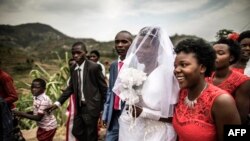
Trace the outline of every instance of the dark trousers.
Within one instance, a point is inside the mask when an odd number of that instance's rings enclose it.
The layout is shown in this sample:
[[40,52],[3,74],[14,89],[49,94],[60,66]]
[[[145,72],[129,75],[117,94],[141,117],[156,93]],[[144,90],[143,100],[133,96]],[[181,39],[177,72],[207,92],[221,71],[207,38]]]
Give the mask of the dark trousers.
[[72,133],[77,139],[79,141],[98,141],[98,132],[97,128],[98,120],[99,117],[94,117],[90,115],[88,111],[87,106],[82,106],[75,117],[74,118]]

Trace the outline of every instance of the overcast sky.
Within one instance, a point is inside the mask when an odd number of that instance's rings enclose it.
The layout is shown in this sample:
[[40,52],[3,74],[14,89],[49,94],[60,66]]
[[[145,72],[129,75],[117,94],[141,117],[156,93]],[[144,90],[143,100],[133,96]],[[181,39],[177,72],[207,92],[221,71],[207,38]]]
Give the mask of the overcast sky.
[[224,28],[233,30],[237,32],[250,29],[250,0],[0,0],[0,24],[7,24],[14,25],[37,22],[47,24],[67,35],[72,37],[89,38],[93,38],[100,41],[108,41],[113,40],[117,32],[121,30],[127,30],[136,35],[140,29],[145,26],[161,26],[170,34],[168,35],[181,34],[196,35],[210,41],[215,40],[215,36],[217,31]]

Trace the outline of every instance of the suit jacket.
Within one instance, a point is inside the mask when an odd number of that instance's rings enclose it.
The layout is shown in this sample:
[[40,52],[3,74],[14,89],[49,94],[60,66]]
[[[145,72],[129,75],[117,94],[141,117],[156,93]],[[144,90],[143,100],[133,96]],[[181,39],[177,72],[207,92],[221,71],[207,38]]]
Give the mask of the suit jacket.
[[[114,105],[115,94],[112,90],[114,86],[118,73],[118,62],[117,60],[113,62],[110,67],[109,85],[107,93],[106,97],[107,95],[106,101],[104,105],[104,109],[102,117],[102,121],[103,119],[107,124],[107,128],[108,130],[112,117],[112,115],[114,108],[113,109]],[[125,104],[123,101],[121,107],[123,109]]]
[[[101,66],[91,61],[87,60],[85,60],[85,64],[83,74],[83,83],[82,81],[84,97],[85,99],[87,108],[90,113],[90,115],[97,117],[99,116],[101,111],[103,110],[103,105],[105,101],[105,96],[107,89],[107,85],[104,76],[103,77]],[[75,66],[71,68],[71,77],[69,83],[69,85],[63,93],[58,100],[62,105],[68,98],[69,98],[71,94],[75,94],[76,96],[76,111],[77,109],[77,112],[81,105],[81,96],[77,91],[77,70],[75,70]]]

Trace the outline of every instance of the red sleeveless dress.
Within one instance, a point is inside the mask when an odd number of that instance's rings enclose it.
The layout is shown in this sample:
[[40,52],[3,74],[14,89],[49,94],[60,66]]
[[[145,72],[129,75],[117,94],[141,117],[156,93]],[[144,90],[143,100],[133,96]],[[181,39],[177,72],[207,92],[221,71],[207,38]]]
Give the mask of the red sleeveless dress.
[[212,117],[212,113],[211,112],[214,101],[218,95],[228,93],[211,84],[209,84],[208,87],[201,94],[197,99],[197,103],[196,103],[194,108],[189,108],[184,102],[185,97],[188,95],[188,90],[184,89],[180,91],[180,96],[177,105],[176,104],[173,120],[173,124],[174,128],[176,131],[179,138],[179,141],[216,141],[217,137],[215,124]]
[[[223,82],[218,85],[215,85],[218,87],[222,89],[227,91],[230,94],[234,96],[234,93],[237,88],[243,83],[248,80],[250,80],[250,78],[247,76],[238,72],[234,71],[232,71],[232,72],[228,77],[228,78],[223,81]],[[212,73],[211,77],[206,78],[206,81],[210,83],[213,83],[214,73]]]
[[237,68],[231,67],[233,68],[229,68],[232,70],[238,72],[242,74],[244,74],[244,69],[242,68]]
[[242,68],[231,68],[231,70],[238,72],[242,74],[244,74],[244,69]]

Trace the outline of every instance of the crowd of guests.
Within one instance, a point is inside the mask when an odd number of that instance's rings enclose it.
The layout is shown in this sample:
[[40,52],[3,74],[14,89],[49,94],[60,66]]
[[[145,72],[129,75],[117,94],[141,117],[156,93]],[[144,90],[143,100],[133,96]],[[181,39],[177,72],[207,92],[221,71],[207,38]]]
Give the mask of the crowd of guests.
[[[52,141],[57,129],[57,122],[51,111],[58,109],[69,98],[67,128],[65,140],[70,141],[97,141],[100,128],[98,123],[102,120],[107,130],[105,137],[105,141],[173,141],[177,140],[182,141],[194,140],[213,141],[217,140],[222,141],[224,136],[224,125],[250,125],[250,75],[248,70],[250,69],[249,61],[250,55],[250,31],[248,30],[241,33],[238,38],[224,37],[213,43],[210,43],[200,38],[192,38],[182,40],[174,47],[166,31],[159,27],[144,27],[139,32],[135,38],[130,32],[123,30],[117,33],[114,40],[114,45],[118,58],[112,62],[108,70],[107,76],[105,66],[99,62],[100,54],[97,50],[93,50],[88,54],[86,45],[82,42],[77,42],[73,44],[71,49],[72,57],[69,61],[70,74],[66,89],[62,91],[57,101],[52,102],[49,97],[45,94],[46,86],[46,82],[41,78],[34,79],[31,84],[31,92],[33,95],[33,111],[25,112],[15,110],[14,102],[18,100],[17,94],[15,90],[12,78],[5,72],[0,69],[0,96],[16,116],[26,118],[37,121],[38,130],[36,138],[40,141]],[[135,85],[133,81],[138,81],[143,78],[131,78],[130,74],[125,77],[130,78],[129,85],[124,89],[125,81],[123,76],[128,69],[133,69],[145,74],[146,79],[143,81],[141,86]],[[7,140],[14,140],[12,139],[7,139],[8,133],[2,132],[0,138]],[[0,124],[0,129],[4,129],[3,124]],[[127,90],[131,87],[129,93]]]

